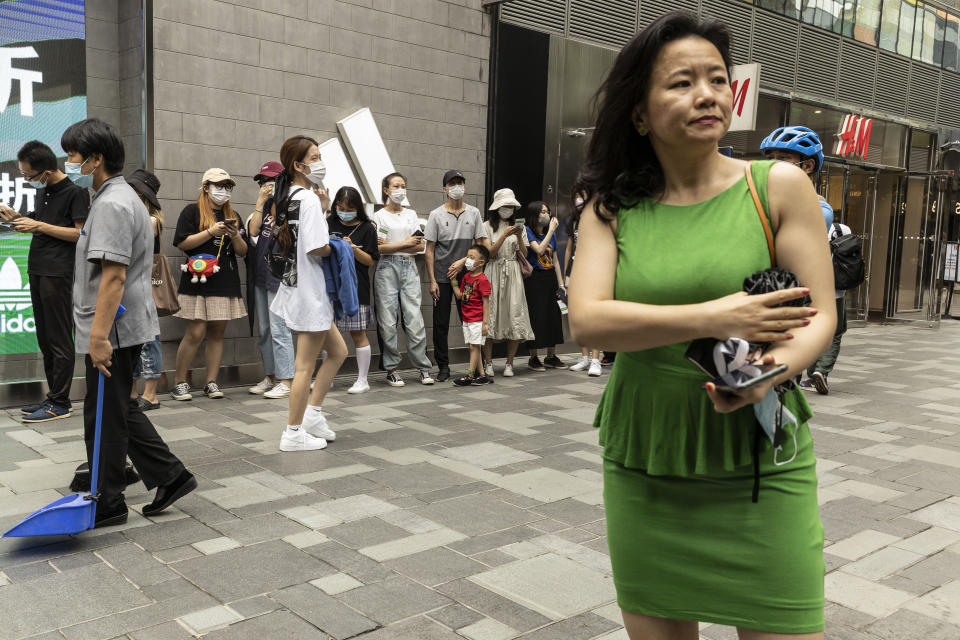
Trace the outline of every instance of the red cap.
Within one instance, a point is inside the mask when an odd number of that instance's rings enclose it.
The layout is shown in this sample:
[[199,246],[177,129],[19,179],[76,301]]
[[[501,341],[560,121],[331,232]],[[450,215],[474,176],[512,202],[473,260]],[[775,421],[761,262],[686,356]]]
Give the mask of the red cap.
[[266,163],[260,168],[259,173],[255,175],[253,179],[257,181],[264,179],[271,179],[282,173],[284,169],[282,164],[276,161],[271,161]]

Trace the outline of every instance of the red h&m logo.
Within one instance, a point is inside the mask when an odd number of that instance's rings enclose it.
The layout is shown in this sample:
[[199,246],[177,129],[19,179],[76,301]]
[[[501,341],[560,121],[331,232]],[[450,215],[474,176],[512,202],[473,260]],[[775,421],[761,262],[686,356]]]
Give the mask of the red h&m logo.
[[872,128],[872,119],[850,114],[844,117],[839,132],[836,136],[835,155],[845,157],[853,156],[864,160],[868,150]]
[[743,81],[742,85],[738,87],[739,80],[734,80],[731,82],[731,86],[733,97],[733,107],[738,117],[742,116],[750,84],[751,78],[747,77]]

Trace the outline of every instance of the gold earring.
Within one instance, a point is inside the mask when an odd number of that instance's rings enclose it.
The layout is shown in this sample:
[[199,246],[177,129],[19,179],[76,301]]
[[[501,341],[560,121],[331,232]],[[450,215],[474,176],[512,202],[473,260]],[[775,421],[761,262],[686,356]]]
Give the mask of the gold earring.
[[642,124],[636,124],[636,129],[639,135],[642,136],[646,136],[648,133],[648,129]]

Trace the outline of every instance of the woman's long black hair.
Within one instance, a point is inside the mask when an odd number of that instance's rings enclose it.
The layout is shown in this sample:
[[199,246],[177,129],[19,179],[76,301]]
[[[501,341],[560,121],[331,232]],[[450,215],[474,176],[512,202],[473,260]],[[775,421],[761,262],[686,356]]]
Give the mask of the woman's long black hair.
[[526,217],[525,221],[527,226],[537,235],[542,235],[547,231],[545,226],[542,233],[541,233],[539,221],[541,210],[545,205],[552,218],[552,212],[547,204],[543,201],[532,201],[526,205]]
[[328,217],[336,216],[337,204],[344,204],[356,211],[357,215],[357,220],[361,223],[370,222],[365,209],[362,197],[358,191],[354,188],[349,186],[344,186],[339,189],[331,202],[331,207],[328,213]]
[[700,37],[712,43],[719,51],[726,67],[730,69],[730,32],[723,22],[713,18],[700,22],[694,14],[684,11],[674,11],[664,15],[640,32],[620,51],[608,76],[594,97],[593,104],[597,117],[585,160],[572,192],[581,193],[586,201],[595,198],[595,209],[601,218],[613,221],[620,209],[635,206],[641,199],[662,194],[664,187],[663,171],[648,137],[638,135],[633,118],[636,107],[645,103],[648,97],[651,73],[660,51],[670,42],[690,36]]

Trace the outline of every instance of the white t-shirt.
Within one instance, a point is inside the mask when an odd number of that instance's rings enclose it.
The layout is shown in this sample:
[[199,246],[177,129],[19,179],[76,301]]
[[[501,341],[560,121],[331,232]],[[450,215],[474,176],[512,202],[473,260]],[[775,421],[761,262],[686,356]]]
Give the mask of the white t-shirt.
[[303,189],[296,192],[291,198],[300,201],[299,226],[297,245],[297,287],[291,287],[281,284],[269,310],[283,318],[288,328],[295,331],[316,332],[329,330],[333,322],[333,308],[327,293],[321,257],[308,255],[310,251],[326,246],[329,242],[329,229],[318,196],[310,190]]
[[[828,242],[839,236],[838,235],[835,228],[832,224],[828,231]],[[851,229],[846,225],[839,223],[835,223],[840,227],[841,235],[847,235],[852,233]],[[835,298],[839,299],[845,296],[846,291],[838,288],[835,292]]]
[[[408,208],[404,208],[400,213],[393,213],[382,208],[373,215],[379,237],[385,237],[385,242],[389,244],[403,242],[416,231],[421,229],[420,222],[416,212]],[[391,255],[406,256],[416,256],[416,252],[398,252]]]

